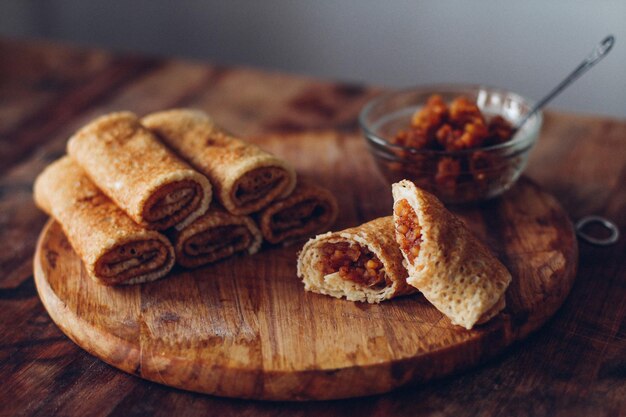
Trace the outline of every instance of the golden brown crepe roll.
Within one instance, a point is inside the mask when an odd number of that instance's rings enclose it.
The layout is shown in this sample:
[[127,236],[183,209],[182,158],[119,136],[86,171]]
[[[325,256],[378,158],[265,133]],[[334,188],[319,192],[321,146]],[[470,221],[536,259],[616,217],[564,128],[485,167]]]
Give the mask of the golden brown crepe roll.
[[98,118],[78,131],[68,142],[68,153],[86,172],[93,182],[136,222],[150,229],[163,230],[173,227],[180,229],[193,221],[207,210],[211,199],[211,186],[207,178],[194,170],[171,152],[149,131],[142,126],[136,116],[129,112],[121,112],[107,115]]
[[158,232],[148,230],[138,225],[119,208],[93,184],[81,168],[68,157],[64,157],[49,165],[37,178],[34,188],[34,195],[37,205],[59,222],[73,248],[83,261],[87,273],[93,278],[106,285],[131,284],[156,280],[167,274],[173,266],[175,258],[173,247],[167,239]]
[[258,147],[230,135],[219,129],[206,114],[200,111],[185,109],[176,109],[150,114],[142,119],[142,123],[156,134],[180,156],[209,178],[215,188],[216,196],[224,207],[233,214],[244,215],[259,211],[275,199],[285,197],[291,193],[296,183],[295,171],[284,161],[262,150]]
[[178,264],[188,268],[192,268],[221,260],[239,252],[256,253],[260,248],[262,241],[261,233],[252,219],[246,216],[237,216],[229,213],[217,205],[213,205],[210,210],[184,229],[174,233],[173,240]]
[[339,298],[344,297],[351,301],[364,301],[375,303],[401,295],[413,293],[417,290],[406,283],[407,272],[402,263],[402,256],[394,237],[393,218],[389,216],[376,219],[362,225],[339,232],[331,232],[317,236],[306,243],[299,255],[297,269],[298,276],[303,280],[306,290]]
[[394,201],[394,219],[397,241],[406,262],[409,275],[407,282],[421,291],[428,300],[440,311],[451,319],[452,323],[471,329],[475,324],[485,322],[494,316],[505,307],[505,292],[511,280],[511,274],[469,230],[462,221],[448,211],[436,197],[418,188],[411,181],[404,180],[392,185]]
[[299,180],[293,193],[285,199],[273,202],[259,214],[258,221],[264,239],[273,244],[305,237],[327,230],[336,219],[338,211],[337,203],[335,198],[330,191],[306,181]]

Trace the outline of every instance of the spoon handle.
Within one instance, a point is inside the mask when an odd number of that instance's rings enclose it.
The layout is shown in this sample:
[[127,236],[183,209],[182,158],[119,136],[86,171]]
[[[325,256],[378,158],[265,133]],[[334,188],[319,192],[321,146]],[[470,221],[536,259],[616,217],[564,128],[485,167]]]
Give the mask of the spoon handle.
[[517,125],[516,130],[520,129],[525,122],[535,113],[556,96],[571,83],[577,79],[604,57],[605,57],[614,45],[615,39],[613,35],[609,35],[601,41],[581,63],[563,80],[551,91],[539,101],[535,105],[522,119]]

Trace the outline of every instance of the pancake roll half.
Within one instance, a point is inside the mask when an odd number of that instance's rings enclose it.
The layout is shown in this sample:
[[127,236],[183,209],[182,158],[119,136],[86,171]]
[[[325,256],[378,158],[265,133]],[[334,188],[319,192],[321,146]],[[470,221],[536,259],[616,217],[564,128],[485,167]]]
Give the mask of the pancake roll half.
[[498,314],[505,306],[505,292],[512,279],[511,275],[504,265],[497,259],[481,241],[477,239],[462,221],[446,209],[439,199],[406,179],[392,185],[396,239],[406,263],[409,274],[408,283],[418,289],[437,309],[448,317],[452,323],[470,329],[475,325],[486,322]]
[[56,220],[61,226],[74,250],[81,258],[89,276],[105,285],[132,284],[156,280],[166,275],[173,266],[175,259],[174,249],[168,240],[160,233],[146,229],[137,224],[111,200],[99,190],[80,167],[68,157],[63,157],[50,165],[38,176],[34,188],[34,197],[38,206]]
[[252,144],[228,134],[217,126],[208,115],[201,111],[188,109],[176,109],[151,114],[142,118],[142,124],[159,136],[172,150],[202,173],[208,177],[215,188],[216,195],[223,207],[232,214],[245,215],[259,211],[275,199],[285,197],[293,191],[296,183],[296,174],[292,167],[284,161]]
[[325,231],[333,224],[337,217],[338,211],[337,201],[330,191],[305,180],[299,180],[293,193],[286,198],[272,203],[258,214],[258,222],[264,238],[268,242],[275,244],[292,241]]
[[395,240],[392,216],[375,219],[362,225],[337,232],[331,232],[317,236],[309,240],[304,246],[298,257],[297,270],[298,277],[303,281],[306,290],[339,298],[344,297],[348,300],[376,303],[398,296],[413,293],[417,290],[405,282],[408,274],[402,263],[402,255]]
[[173,227],[182,228],[207,211],[212,195],[211,185],[206,177],[197,172],[177,157],[160,142],[157,137],[141,125],[138,118],[131,112],[120,112],[106,115],[96,119],[81,129],[69,140],[67,148],[70,156],[82,167],[94,183],[137,223],[150,229],[163,230]]
[[253,220],[247,216],[238,216],[229,213],[217,205],[213,205],[210,210],[181,231],[174,232],[172,237],[178,264],[187,268],[194,268],[221,260],[238,253],[255,254],[259,249],[262,242],[261,233]]

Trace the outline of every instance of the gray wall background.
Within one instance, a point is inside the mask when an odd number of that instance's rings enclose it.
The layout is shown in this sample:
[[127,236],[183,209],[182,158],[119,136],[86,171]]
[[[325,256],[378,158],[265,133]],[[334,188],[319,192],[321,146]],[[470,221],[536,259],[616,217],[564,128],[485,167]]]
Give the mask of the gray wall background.
[[39,37],[64,40],[119,50],[135,50],[154,54],[195,58],[217,63],[247,65],[313,75],[319,77],[398,87],[435,82],[463,82],[488,84],[511,89],[536,100],[570,72],[605,35],[612,33],[618,38],[615,47],[607,58],[572,86],[550,105],[557,109],[626,117],[626,0],[499,0],[382,1],[372,0],[265,0],[205,0],[130,0],[0,0],[0,34],[16,37]]

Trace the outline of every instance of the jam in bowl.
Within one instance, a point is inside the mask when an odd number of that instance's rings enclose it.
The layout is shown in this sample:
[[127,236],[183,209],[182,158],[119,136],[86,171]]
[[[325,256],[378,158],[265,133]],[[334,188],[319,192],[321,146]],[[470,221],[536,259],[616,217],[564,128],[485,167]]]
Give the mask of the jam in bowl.
[[521,174],[527,162],[530,150],[536,141],[542,124],[542,114],[538,111],[516,132],[514,127],[530,110],[534,103],[512,92],[484,86],[434,85],[384,94],[372,100],[361,111],[359,122],[370,150],[385,178],[391,183],[407,178],[449,203],[463,203],[488,199],[499,195],[512,186]]

